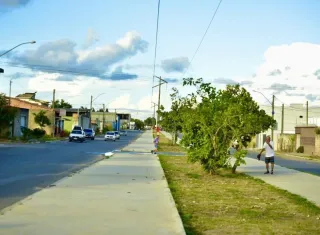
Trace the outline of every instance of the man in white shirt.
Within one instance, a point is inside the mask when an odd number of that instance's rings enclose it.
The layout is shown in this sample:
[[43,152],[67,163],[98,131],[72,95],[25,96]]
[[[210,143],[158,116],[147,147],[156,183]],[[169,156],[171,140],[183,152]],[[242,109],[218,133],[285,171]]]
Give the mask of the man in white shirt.
[[266,150],[265,159],[266,166],[267,172],[266,170],[265,174],[269,174],[269,163],[271,163],[271,174],[273,174],[274,166],[274,157],[275,153],[274,148],[274,144],[271,140],[270,136],[267,136],[266,141],[263,147],[263,150],[262,148],[259,155],[258,155],[260,160],[260,156],[264,150],[265,152]]

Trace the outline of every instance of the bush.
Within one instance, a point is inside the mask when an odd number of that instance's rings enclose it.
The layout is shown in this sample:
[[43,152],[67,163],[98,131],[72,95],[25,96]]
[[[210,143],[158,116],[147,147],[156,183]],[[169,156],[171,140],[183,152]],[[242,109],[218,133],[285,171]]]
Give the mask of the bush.
[[320,127],[318,127],[315,129],[315,133],[318,135],[320,135]]
[[110,129],[109,126],[107,126],[103,128],[102,132],[104,135],[107,131],[111,131],[111,127]]
[[304,146],[299,146],[297,150],[295,151],[298,153],[304,153]]
[[60,134],[60,137],[69,137],[70,133],[71,132],[67,130],[63,130]]
[[27,140],[31,138],[32,138],[33,134],[33,131],[31,129],[24,127],[22,128],[21,129],[21,130],[23,134],[22,138],[23,140]]
[[39,128],[35,128],[33,131],[33,133],[32,133],[35,138],[41,138],[45,136],[46,132],[45,130]]

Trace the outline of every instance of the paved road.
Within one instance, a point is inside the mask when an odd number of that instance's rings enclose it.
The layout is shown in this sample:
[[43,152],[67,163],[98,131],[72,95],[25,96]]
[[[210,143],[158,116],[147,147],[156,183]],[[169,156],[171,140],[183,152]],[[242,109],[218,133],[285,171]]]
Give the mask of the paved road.
[[119,149],[121,149],[138,136],[140,132],[133,131],[128,133],[128,136],[123,136],[117,142],[109,141],[105,142],[102,138],[97,137],[94,141],[88,140],[83,143],[69,142],[65,141],[61,142],[26,145],[4,145],[0,146],[0,210],[14,203],[39,190],[52,184],[58,180],[95,162],[102,159],[102,153]]
[[[277,156],[275,158],[275,164],[280,166],[289,168],[313,174],[318,175],[320,176],[320,163],[319,161],[304,159],[297,158],[293,157]],[[257,153],[255,152],[249,152],[247,156],[248,157],[256,159]],[[263,155],[262,160],[264,160],[264,156]]]

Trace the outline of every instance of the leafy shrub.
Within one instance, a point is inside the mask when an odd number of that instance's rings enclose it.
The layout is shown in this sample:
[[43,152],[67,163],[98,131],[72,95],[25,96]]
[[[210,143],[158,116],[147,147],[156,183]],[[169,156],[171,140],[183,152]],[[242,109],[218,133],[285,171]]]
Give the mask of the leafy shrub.
[[39,128],[35,128],[32,132],[34,133],[32,133],[35,138],[41,138],[45,136],[46,132],[45,130]]
[[304,153],[304,146],[299,146],[297,150],[295,151],[298,153]]
[[68,137],[70,135],[70,131],[66,130],[64,130],[60,133],[60,137]]
[[31,138],[32,138],[33,134],[33,130],[32,130],[28,128],[25,127],[21,128],[21,130],[23,134],[22,139],[27,140]]
[[320,135],[320,127],[318,127],[315,129],[315,133],[318,135]]

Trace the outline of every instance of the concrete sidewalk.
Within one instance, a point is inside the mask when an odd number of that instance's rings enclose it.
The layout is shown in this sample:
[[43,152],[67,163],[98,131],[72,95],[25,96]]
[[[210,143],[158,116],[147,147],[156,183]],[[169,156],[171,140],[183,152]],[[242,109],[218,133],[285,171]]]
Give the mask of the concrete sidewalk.
[[[264,175],[265,170],[264,156],[260,161],[253,159],[249,158],[245,158],[247,165],[242,165],[237,168],[237,171],[245,173],[256,178],[259,178],[267,183],[301,196],[311,201],[320,206],[320,177],[298,171],[275,165],[274,174],[272,175],[270,174]],[[276,157],[275,162],[276,164]]]
[[[121,152],[115,154],[112,158],[101,161],[83,170],[77,174],[57,182],[54,187],[45,189],[29,197],[0,214],[0,234],[13,235],[58,235],[86,235],[91,234],[98,235],[103,234],[122,235],[131,234],[143,235],[186,234],[166,181],[163,171],[156,155],[139,153]],[[152,134],[150,130],[124,149],[125,151],[136,150],[149,153],[152,148]]]

